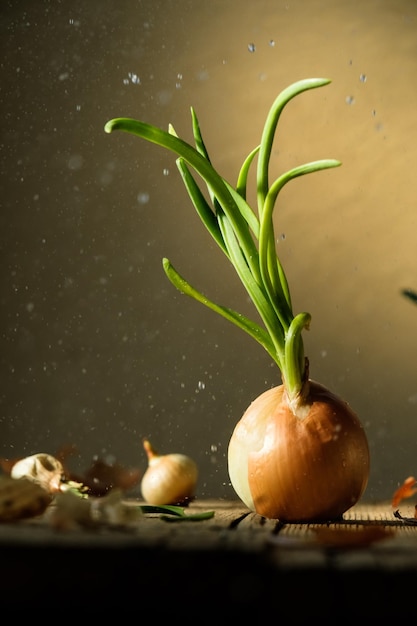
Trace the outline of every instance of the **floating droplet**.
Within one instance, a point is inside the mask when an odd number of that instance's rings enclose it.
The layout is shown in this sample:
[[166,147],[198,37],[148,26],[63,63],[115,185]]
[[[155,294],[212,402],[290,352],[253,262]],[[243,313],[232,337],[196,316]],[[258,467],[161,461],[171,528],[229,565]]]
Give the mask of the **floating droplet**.
[[197,74],[197,79],[201,81],[204,81],[209,79],[209,73],[207,70],[203,69],[204,70],[200,70]]
[[137,196],[137,200],[139,204],[147,204],[149,201],[150,196],[149,193],[145,192],[139,192]]
[[131,83],[136,85],[140,85],[141,83],[140,77],[135,73],[131,72],[129,72],[127,78],[124,78],[123,80],[123,84],[127,85]]
[[130,81],[134,84],[140,84],[141,82],[139,77],[137,74],[129,72],[128,76],[129,76]]
[[82,156],[77,154],[71,155],[68,161],[68,168],[71,170],[79,170],[82,166],[84,161]]

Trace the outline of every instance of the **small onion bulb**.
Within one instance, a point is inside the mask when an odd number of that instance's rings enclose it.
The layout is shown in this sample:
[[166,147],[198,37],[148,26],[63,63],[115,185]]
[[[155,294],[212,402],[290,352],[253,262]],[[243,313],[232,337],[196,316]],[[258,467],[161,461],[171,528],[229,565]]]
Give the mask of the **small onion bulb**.
[[369,451],[365,431],[356,415],[345,402],[318,383],[309,380],[307,394],[300,414],[296,415],[290,408],[285,388],[281,385],[262,393],[248,408],[234,429],[229,443],[228,454],[229,477],[236,493],[250,509],[267,518],[290,522],[305,521],[327,521],[338,518],[359,500],[366,487],[369,473]]
[[148,460],[148,466],[142,478],[141,485],[141,492],[144,500],[150,504],[157,505],[178,505],[185,504],[194,498],[195,490],[198,477],[198,469],[196,463],[187,455],[176,453],[161,455],[157,453],[148,440],[144,439],[143,444]]

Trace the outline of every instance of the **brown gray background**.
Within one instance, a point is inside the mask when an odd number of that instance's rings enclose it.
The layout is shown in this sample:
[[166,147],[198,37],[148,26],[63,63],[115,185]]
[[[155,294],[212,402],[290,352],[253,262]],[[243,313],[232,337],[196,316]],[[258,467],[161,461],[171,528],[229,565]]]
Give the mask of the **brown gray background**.
[[258,143],[265,115],[279,91],[296,80],[316,76],[332,78],[332,85],[297,97],[282,116],[272,165],[275,173],[309,160],[328,157],[343,160],[342,168],[297,180],[283,191],[275,217],[279,251],[290,282],[295,311],[308,310],[313,318],[310,332],[304,335],[312,376],[349,401],[367,429],[373,458],[367,499],[389,498],[398,484],[417,471],[417,306],[400,294],[403,287],[417,288],[416,208],[417,126],[417,3],[412,0],[262,0],[257,2],[184,0],[3,1],[0,9],[1,205],[0,457],[16,457],[40,451],[52,453],[68,442],[78,446],[74,463],[85,469],[95,456],[145,468],[142,440],[146,435],[161,452],[182,451],[194,457],[201,470],[198,497],[232,497],[227,471],[227,446],[233,427],[251,400],[265,389],[280,382],[279,371],[255,342],[213,313],[175,291],[162,272],[161,258],[166,255],[188,279],[215,300],[252,315],[252,310],[235,275],[194,214],[176,170],[174,156],[139,139],[120,133],[105,135],[104,123],[114,116],[132,116],[165,128],[171,122],[181,136],[191,139],[189,106],[196,108],[212,161],[232,183],[245,156]]

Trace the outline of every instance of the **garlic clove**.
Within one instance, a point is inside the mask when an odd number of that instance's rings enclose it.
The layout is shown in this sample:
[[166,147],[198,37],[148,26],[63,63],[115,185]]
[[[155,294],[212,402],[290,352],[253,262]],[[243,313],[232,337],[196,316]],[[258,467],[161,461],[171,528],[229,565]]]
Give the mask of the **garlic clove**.
[[13,479],[21,478],[25,478],[37,484],[50,493],[55,493],[60,491],[61,482],[64,473],[64,469],[60,461],[51,455],[44,453],[39,453],[24,458],[16,462],[12,467],[10,475]]
[[141,492],[144,500],[150,504],[157,505],[182,505],[188,502],[194,498],[198,477],[198,469],[196,463],[189,456],[179,453],[174,453],[162,455],[158,454],[152,446],[149,441],[145,439],[143,444],[148,460],[148,466],[142,478],[141,485]]

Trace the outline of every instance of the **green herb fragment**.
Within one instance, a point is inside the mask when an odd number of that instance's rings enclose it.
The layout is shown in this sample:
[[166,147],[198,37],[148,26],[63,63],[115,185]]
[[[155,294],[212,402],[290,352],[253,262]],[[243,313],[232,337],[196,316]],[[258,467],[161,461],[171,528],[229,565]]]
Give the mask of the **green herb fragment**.
[[412,301],[412,302],[417,303],[417,292],[410,289],[403,289],[401,293],[406,297]]
[[180,517],[170,517],[166,515],[161,515],[161,519],[168,522],[196,522],[205,520],[210,519],[214,517],[215,513],[214,511],[205,512],[185,515]]
[[214,511],[202,512],[201,513],[187,514],[182,507],[170,505],[162,505],[158,506],[154,505],[140,505],[139,507],[143,514],[161,514],[161,519],[171,522],[174,521],[199,521],[209,519],[213,517],[215,513]]

